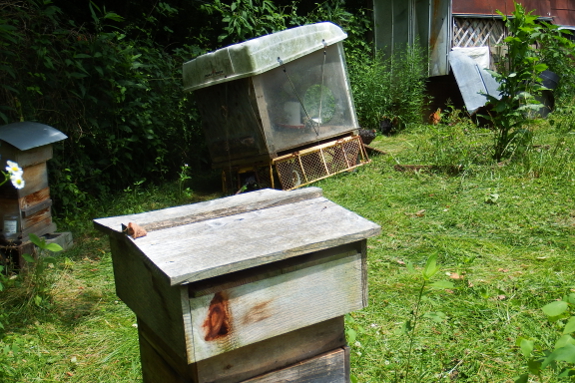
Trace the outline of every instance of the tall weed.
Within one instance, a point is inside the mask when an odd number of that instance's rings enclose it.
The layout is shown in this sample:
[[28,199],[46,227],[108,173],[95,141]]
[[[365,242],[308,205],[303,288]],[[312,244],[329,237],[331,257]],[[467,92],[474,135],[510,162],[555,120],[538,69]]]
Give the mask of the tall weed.
[[360,125],[367,128],[377,128],[385,118],[395,123],[396,128],[401,129],[408,126],[421,123],[425,104],[425,84],[427,77],[427,56],[423,49],[416,44],[399,51],[391,57],[387,57],[380,51],[373,56],[363,51],[355,50],[348,53],[348,66],[352,91]]

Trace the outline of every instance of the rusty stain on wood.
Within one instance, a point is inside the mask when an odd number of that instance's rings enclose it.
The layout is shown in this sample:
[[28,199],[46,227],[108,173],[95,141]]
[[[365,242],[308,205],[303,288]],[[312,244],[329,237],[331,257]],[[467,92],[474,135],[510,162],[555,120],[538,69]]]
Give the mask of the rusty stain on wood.
[[271,299],[260,303],[256,305],[244,316],[242,320],[242,324],[245,325],[252,323],[256,323],[264,320],[272,316],[270,312],[269,305],[274,299]]
[[212,341],[220,339],[228,335],[231,331],[229,311],[228,308],[228,301],[223,292],[217,292],[211,302],[208,310],[208,314],[203,326],[205,333],[204,339],[207,341]]

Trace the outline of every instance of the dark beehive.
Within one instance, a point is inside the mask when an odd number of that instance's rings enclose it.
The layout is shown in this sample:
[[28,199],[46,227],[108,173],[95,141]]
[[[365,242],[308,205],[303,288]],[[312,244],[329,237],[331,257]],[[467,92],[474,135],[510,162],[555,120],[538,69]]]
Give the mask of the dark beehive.
[[17,162],[24,172],[23,177],[26,185],[21,189],[16,189],[8,182],[0,187],[0,228],[4,227],[4,215],[18,216],[18,238],[26,242],[30,233],[39,235],[56,232],[56,225],[52,222],[50,193],[47,170],[47,161],[52,158],[53,151],[51,144],[67,138],[63,133],[47,125],[31,122],[21,122],[0,126],[0,158],[4,168],[7,160]]

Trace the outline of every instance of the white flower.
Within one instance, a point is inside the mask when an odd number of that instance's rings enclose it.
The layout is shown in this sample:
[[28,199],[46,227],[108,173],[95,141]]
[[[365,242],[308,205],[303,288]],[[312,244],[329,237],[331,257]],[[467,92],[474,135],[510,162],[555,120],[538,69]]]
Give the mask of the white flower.
[[20,179],[23,172],[23,171],[16,162],[15,162],[8,160],[7,163],[6,171],[12,176],[15,175],[20,175]]
[[24,188],[25,184],[25,182],[23,178],[22,177],[23,173],[21,172],[19,173],[13,173],[10,177],[11,181],[13,185],[16,189],[20,189]]

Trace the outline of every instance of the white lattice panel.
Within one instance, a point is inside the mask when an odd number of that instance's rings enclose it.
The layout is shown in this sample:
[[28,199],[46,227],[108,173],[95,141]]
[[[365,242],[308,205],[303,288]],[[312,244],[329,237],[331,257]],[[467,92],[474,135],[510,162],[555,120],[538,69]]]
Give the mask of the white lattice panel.
[[484,18],[462,18],[454,17],[453,20],[453,47],[467,47],[490,46],[501,44],[506,35],[506,31],[503,20]]

